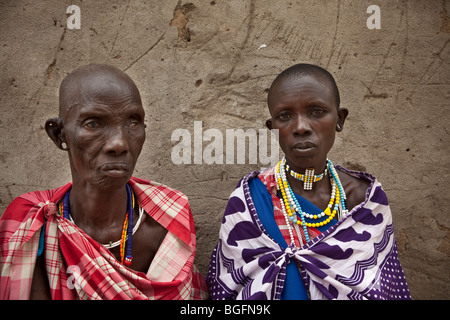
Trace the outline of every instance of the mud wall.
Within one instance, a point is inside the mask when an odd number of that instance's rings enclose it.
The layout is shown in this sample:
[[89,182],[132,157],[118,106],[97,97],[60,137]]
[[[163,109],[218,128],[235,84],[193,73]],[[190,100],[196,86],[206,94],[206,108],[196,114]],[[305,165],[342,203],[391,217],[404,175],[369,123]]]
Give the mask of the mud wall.
[[[344,131],[339,135],[329,158],[342,165],[371,172],[382,182],[391,203],[400,256],[414,299],[448,299],[450,291],[449,270],[450,255],[449,214],[449,110],[450,1],[349,1],[244,0],[86,1],[77,0],[13,1],[0,0],[0,209],[1,213],[13,198],[27,191],[57,187],[71,180],[67,155],[56,148],[46,135],[43,126],[46,119],[57,115],[57,90],[64,76],[78,66],[93,62],[109,63],[126,71],[135,81],[140,89],[147,115],[147,140],[135,172],[136,176],[158,181],[178,189],[188,195],[196,221],[198,248],[197,265],[206,274],[211,252],[215,244],[222,215],[229,195],[242,176],[265,165],[259,163],[208,164],[202,159],[192,164],[175,164],[171,154],[176,143],[170,138],[176,129],[185,129],[194,135],[195,123],[203,131],[216,128],[224,137],[227,129],[263,129],[268,112],[265,102],[267,89],[274,77],[286,67],[299,62],[317,63],[333,72],[340,88],[342,105],[351,110]],[[78,17],[76,11],[65,12],[73,4],[80,9]],[[371,4],[379,7],[379,16],[376,11],[366,11]],[[195,152],[192,140],[192,159]]]

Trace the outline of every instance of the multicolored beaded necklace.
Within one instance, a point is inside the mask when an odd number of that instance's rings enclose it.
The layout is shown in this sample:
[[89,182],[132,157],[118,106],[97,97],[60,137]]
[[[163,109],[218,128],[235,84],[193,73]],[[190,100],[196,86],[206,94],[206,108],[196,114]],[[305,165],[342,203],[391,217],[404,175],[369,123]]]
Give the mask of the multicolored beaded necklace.
[[323,177],[327,175],[327,169],[329,168],[325,168],[325,170],[322,174],[318,175],[314,175],[315,171],[314,168],[309,168],[305,170],[305,174],[301,174],[296,172],[291,169],[290,168],[288,164],[286,164],[285,167],[287,172],[289,172],[291,176],[303,182],[304,182],[303,187],[304,190],[312,190],[313,182],[317,182],[323,179]]
[[[142,216],[143,216],[141,207],[140,210],[140,214],[137,222],[133,228],[133,216],[135,204],[135,199],[134,194],[131,189],[128,185],[126,185],[127,195],[127,206],[128,210],[125,218],[122,230],[121,239],[113,243],[105,244],[103,245],[108,249],[110,249],[120,245],[120,253],[121,263],[128,267],[131,266],[132,260],[132,236],[136,231],[139,226]],[[59,211],[60,215],[74,223],[74,222],[70,214],[70,189],[65,195],[62,203],[59,204]]]
[[[306,241],[309,242],[309,236],[307,231],[307,227],[314,227],[314,228],[326,225],[338,214],[338,220],[339,220],[348,213],[346,202],[346,197],[345,193],[334,166],[331,161],[327,159],[327,169],[330,173],[331,177],[330,178],[332,190],[329,202],[326,209],[317,215],[309,214],[303,211],[295,196],[287,179],[285,167],[287,165],[285,157],[277,164],[275,175],[277,182],[277,188],[281,193],[282,197],[281,201],[283,214],[284,214],[291,238],[293,243],[293,235],[289,221],[290,221],[295,225],[302,226]],[[312,219],[320,219],[325,216],[329,216],[323,221],[310,223],[306,222],[305,218]]]

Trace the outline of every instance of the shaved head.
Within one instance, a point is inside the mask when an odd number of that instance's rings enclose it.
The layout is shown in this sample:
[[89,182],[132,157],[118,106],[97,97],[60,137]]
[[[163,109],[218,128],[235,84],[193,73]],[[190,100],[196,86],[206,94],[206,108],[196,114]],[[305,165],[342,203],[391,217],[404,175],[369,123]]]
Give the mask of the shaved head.
[[75,105],[83,104],[92,95],[101,93],[107,98],[108,94],[120,91],[127,93],[135,97],[135,99],[141,102],[140,94],[134,82],[129,76],[119,69],[110,65],[98,64],[90,64],[79,68],[70,73],[61,83],[59,93],[59,118],[64,119],[68,110],[69,110]]
[[285,70],[278,75],[273,82],[269,90],[268,97],[268,101],[270,100],[272,89],[278,84],[280,80],[285,79],[297,79],[306,76],[312,76],[318,80],[324,83],[328,83],[333,91],[335,99],[336,107],[339,108],[340,106],[340,96],[338,88],[334,78],[331,73],[319,66],[305,63],[301,63],[290,67]]

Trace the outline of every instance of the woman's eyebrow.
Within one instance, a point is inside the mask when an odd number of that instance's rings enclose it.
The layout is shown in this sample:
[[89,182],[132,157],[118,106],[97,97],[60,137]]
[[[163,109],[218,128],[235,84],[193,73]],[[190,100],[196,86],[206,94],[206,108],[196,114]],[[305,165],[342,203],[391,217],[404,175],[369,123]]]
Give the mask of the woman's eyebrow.
[[106,117],[110,115],[111,113],[110,111],[104,108],[98,107],[85,107],[80,111],[79,116],[79,118],[92,117]]

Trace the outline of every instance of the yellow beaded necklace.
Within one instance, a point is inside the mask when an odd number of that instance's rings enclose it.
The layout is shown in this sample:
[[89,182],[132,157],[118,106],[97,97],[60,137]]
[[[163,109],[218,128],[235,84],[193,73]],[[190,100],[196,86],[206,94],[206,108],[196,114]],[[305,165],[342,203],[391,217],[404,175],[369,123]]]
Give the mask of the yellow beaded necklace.
[[[277,165],[275,174],[277,182],[277,187],[280,191],[282,196],[282,207],[287,221],[289,220],[293,223],[303,227],[306,240],[309,241],[308,233],[306,228],[309,227],[317,228],[326,225],[331,222],[338,212],[340,204],[343,209],[346,209],[343,200],[345,201],[345,193],[343,198],[341,195],[342,189],[340,181],[336,181],[337,174],[335,174],[334,168],[329,160],[327,162],[327,168],[331,173],[331,182],[332,190],[329,202],[326,209],[319,214],[314,215],[304,212],[298,202],[288,182],[284,168],[287,162],[284,157]],[[326,220],[319,222],[306,222],[305,218],[317,220],[325,216],[327,216]]]

